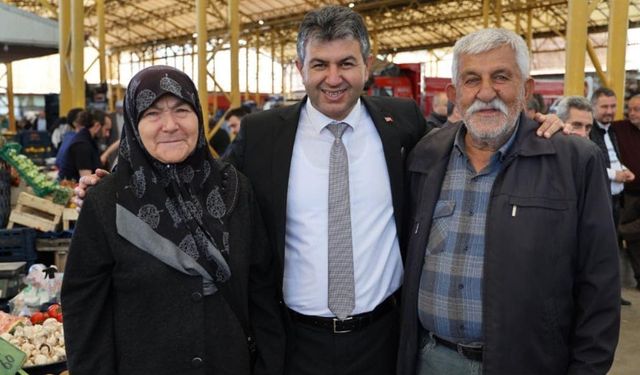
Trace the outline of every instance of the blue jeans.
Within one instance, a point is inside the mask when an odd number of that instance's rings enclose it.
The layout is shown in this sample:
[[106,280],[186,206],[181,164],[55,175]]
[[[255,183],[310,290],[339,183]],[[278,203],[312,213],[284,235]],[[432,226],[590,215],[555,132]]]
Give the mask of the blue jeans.
[[425,334],[421,340],[421,347],[418,354],[417,363],[416,375],[482,375],[482,362],[474,361],[451,349],[437,344],[434,338],[429,335]]

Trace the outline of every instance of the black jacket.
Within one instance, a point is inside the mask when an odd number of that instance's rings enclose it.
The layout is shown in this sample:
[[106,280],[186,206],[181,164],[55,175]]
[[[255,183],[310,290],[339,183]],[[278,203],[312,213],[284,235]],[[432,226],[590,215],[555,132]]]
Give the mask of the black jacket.
[[[295,105],[245,116],[242,120],[241,130],[226,155],[227,159],[249,178],[253,185],[267,229],[268,236],[277,260],[278,278],[282,284],[283,270],[287,196],[291,160],[300,113],[305,101]],[[427,130],[424,118],[414,101],[385,97],[361,97],[380,135],[385,155],[390,180],[396,225],[401,233],[405,187],[404,182],[404,167],[407,154]]]
[[[521,116],[518,134],[504,161],[503,169],[495,180],[487,213],[483,283],[483,322],[484,342],[483,373],[488,375],[519,374],[605,374],[612,363],[618,337],[620,317],[620,287],[616,239],[602,158],[596,146],[584,139],[559,135],[547,140],[535,136],[535,125]],[[461,124],[455,124],[434,131],[417,144],[408,161],[412,227],[408,234],[408,251],[402,297],[402,323],[398,369],[398,375],[414,375],[419,336],[418,294],[423,263],[434,210],[445,174],[455,135]]]
[[[597,122],[594,120],[592,129],[589,134],[589,138],[599,147],[601,151],[605,161],[605,167],[610,169],[610,164],[609,153],[604,139],[605,133],[603,129],[599,127]],[[620,155],[619,148],[615,132],[613,131],[613,127],[610,125],[608,133],[612,143],[615,153],[620,161]]]
[[[175,375],[207,375],[211,374],[250,375],[252,361],[250,351],[257,343],[256,374],[283,374],[284,338],[281,315],[277,303],[272,261],[259,211],[246,177],[240,176],[238,203],[230,219],[230,249],[228,262],[233,276],[213,296],[204,296],[202,292],[202,278],[183,274],[133,245],[116,233],[115,200],[118,188],[112,175],[89,191],[75,230],[63,281],[62,296],[65,318],[65,331],[69,369],[75,375]],[[247,326],[251,332],[244,332]]]

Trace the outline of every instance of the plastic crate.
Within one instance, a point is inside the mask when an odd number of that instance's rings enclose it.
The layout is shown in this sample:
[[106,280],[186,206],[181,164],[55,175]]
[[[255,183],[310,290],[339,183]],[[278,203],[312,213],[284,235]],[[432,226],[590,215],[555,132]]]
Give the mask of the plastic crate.
[[0,229],[0,262],[16,262],[23,261],[27,263],[27,269],[37,260],[37,254],[35,245],[36,243],[36,230],[32,228],[17,228],[15,229]]
[[22,285],[22,280],[26,272],[25,268],[26,266],[26,262],[23,261],[19,262],[0,262],[0,298],[5,299],[12,298],[18,294]]

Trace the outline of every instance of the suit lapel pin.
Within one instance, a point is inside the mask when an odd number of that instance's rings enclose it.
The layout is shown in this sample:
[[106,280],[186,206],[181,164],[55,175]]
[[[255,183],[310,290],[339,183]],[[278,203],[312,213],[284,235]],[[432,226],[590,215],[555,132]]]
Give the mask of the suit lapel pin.
[[384,116],[384,118],[385,122],[389,125],[393,123],[393,118],[390,116]]

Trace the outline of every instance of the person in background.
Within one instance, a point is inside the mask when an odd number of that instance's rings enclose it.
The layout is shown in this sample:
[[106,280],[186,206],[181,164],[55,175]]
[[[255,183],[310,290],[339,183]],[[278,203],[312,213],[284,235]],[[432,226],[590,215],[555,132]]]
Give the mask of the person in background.
[[402,297],[401,335],[397,375],[605,374],[612,364],[619,334],[620,314],[620,284],[616,237],[610,210],[608,187],[600,151],[593,143],[579,137],[557,136],[545,141],[533,135],[537,125],[523,114],[524,106],[533,91],[534,83],[529,76],[529,52],[524,40],[514,32],[504,29],[482,29],[458,40],[454,46],[452,70],[453,85],[448,88],[448,97],[458,105],[464,121],[432,132],[416,145],[407,162],[411,230],[406,231],[407,255]]
[[527,99],[525,115],[530,119],[534,119],[535,115],[541,111],[540,104],[536,99],[532,97],[528,101]]
[[448,113],[448,101],[447,96],[445,92],[439,92],[434,95],[432,99],[432,110],[426,120],[428,128],[439,128],[443,126],[447,121]]
[[61,156],[60,161],[60,167],[58,175],[59,180],[71,180],[78,181],[81,176],[90,175],[98,168],[102,167],[99,157],[100,153],[96,140],[100,138],[108,138],[112,126],[110,118],[102,111],[95,110],[90,112],[85,111],[78,116],[77,121],[82,121],[82,126],[71,140],[67,148]]
[[[615,227],[618,227],[624,187],[626,183],[631,182],[635,180],[635,174],[626,167],[622,161],[617,137],[611,126],[617,108],[615,92],[605,87],[601,87],[594,91],[591,98],[592,107],[594,112],[594,121],[592,129],[590,133],[590,139],[598,145],[604,158],[606,170],[610,183],[612,214],[614,219]],[[631,305],[631,302],[621,297],[621,304],[625,306]]]
[[205,142],[201,108],[196,87],[188,76],[172,67],[154,66],[142,70],[133,77],[125,98],[125,123],[117,170],[89,193],[76,225],[66,265],[61,294],[64,309],[67,367],[73,375],[151,374],[156,375],[281,375],[284,358],[282,318],[277,303],[272,261],[259,211],[248,180],[231,165],[212,159]]
[[[619,154],[624,165],[628,167],[630,172],[636,176],[640,175],[640,94],[637,94],[629,99],[627,104],[628,110],[628,119],[614,122],[612,127],[617,139],[619,148]],[[622,231],[623,225],[621,225],[621,231],[622,237],[626,239],[627,249],[627,254],[631,264],[636,282],[636,288],[640,291],[640,242],[637,237],[633,237],[633,231],[637,224],[630,224],[630,223],[637,222],[640,217],[640,179],[636,179],[625,182],[623,193],[624,201],[624,206],[622,213],[621,224],[629,224],[630,229]]]
[[571,133],[588,139],[590,132],[593,126],[593,116],[592,105],[585,97],[579,96],[569,96],[562,99],[558,104],[556,108],[556,114],[570,129]]
[[246,107],[242,106],[231,109],[226,113],[224,118],[227,124],[231,138],[235,138],[239,132],[241,127],[241,122],[242,118],[250,113],[250,112]]
[[[220,156],[224,154],[225,151],[231,142],[230,138],[229,133],[221,127],[213,134],[213,136],[209,138],[209,145],[213,148],[217,155],[215,156]],[[214,118],[209,118],[209,129],[213,129],[216,126],[217,122]]]
[[42,132],[43,131],[47,131],[47,124],[46,115],[45,111],[40,110],[42,111],[39,111],[37,116],[35,120],[34,119],[35,130],[38,131]]
[[[79,115],[85,112],[83,108],[72,108],[67,114],[67,123],[61,123],[53,132],[51,137],[52,143],[57,149],[56,161],[55,163],[58,168],[60,168],[60,159],[62,154],[66,152],[71,140],[75,134],[82,126],[82,119],[78,119]],[[82,114],[83,118],[87,114]]]

